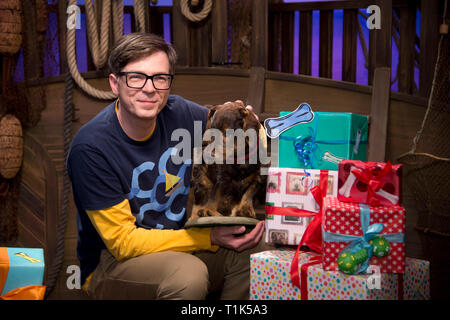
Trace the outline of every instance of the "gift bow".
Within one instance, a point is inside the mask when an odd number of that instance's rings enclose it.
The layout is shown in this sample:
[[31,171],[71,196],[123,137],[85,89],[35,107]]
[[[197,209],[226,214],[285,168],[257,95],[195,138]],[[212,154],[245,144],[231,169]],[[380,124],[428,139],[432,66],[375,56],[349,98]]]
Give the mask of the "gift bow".
[[387,161],[383,169],[380,171],[378,166],[371,165],[367,163],[362,163],[362,166],[351,170],[357,179],[364,183],[368,186],[368,199],[370,204],[375,206],[380,204],[380,200],[376,197],[376,193],[381,189],[382,185],[380,181],[382,177],[386,175],[392,171],[392,165],[390,161]]
[[[350,250],[351,252],[355,252],[363,248],[367,250],[368,254],[368,258],[360,266],[355,273],[365,273],[369,265],[369,262],[372,256],[373,246],[368,242],[371,240],[382,231],[384,227],[382,223],[377,223],[370,225],[370,209],[368,205],[364,204],[358,204],[360,208],[360,214],[361,226],[363,234],[362,236],[349,235],[326,232],[322,229],[322,239],[326,242],[345,242],[350,241],[350,244],[342,250]],[[400,243],[404,242],[404,233],[392,233],[390,234],[383,234],[383,236],[387,241],[392,242]]]
[[[309,134],[304,135],[306,136],[290,137],[282,135],[279,137],[283,140],[293,141],[294,149],[296,153],[299,160],[303,167],[308,168],[315,168],[315,160],[314,155],[319,148],[318,144],[356,144],[357,142],[353,140],[316,140],[318,121],[315,117],[313,127],[308,127]],[[358,144],[364,144],[368,142],[364,140],[360,140]]]

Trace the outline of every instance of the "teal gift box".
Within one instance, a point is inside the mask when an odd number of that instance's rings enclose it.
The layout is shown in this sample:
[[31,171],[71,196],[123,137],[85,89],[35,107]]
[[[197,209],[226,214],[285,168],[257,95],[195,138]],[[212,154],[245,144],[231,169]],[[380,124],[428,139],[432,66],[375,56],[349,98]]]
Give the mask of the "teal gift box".
[[[321,112],[314,112],[314,119],[310,122],[298,124],[285,131],[279,136],[278,159],[278,167],[313,169],[334,170],[338,170],[338,162],[344,159],[366,161],[367,140],[368,132],[368,117],[362,115],[351,113]],[[285,116],[291,112],[280,112],[280,116]]]
[[3,295],[15,289],[35,285],[42,285],[44,278],[44,253],[42,248],[12,248],[0,247],[0,282],[3,278],[4,284],[0,283],[0,296]]

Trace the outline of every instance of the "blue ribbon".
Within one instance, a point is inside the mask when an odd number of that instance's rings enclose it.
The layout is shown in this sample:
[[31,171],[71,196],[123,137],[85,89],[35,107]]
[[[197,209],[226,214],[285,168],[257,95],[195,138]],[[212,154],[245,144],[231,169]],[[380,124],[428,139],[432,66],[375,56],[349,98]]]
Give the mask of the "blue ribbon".
[[[316,140],[316,134],[317,132],[318,120],[316,116],[313,121],[313,127],[308,127],[309,134],[305,136],[289,137],[284,135],[280,135],[280,139],[289,141],[293,141],[294,148],[298,158],[304,167],[309,168],[315,168],[315,155],[320,149],[318,144],[356,144],[356,141],[352,140]],[[365,144],[368,142],[365,140],[361,140],[358,144]],[[321,160],[319,156],[317,159]]]
[[[359,267],[355,272],[356,274],[365,273],[369,265],[369,262],[372,256],[373,246],[369,242],[382,231],[384,227],[382,223],[377,223],[370,225],[370,207],[365,204],[359,204],[361,225],[363,234],[362,236],[347,235],[325,232],[322,228],[322,238],[324,242],[346,242],[350,241],[352,242],[341,251],[354,253],[364,248],[368,252],[368,257]],[[404,241],[404,233],[392,233],[382,235],[388,242],[403,243]]]

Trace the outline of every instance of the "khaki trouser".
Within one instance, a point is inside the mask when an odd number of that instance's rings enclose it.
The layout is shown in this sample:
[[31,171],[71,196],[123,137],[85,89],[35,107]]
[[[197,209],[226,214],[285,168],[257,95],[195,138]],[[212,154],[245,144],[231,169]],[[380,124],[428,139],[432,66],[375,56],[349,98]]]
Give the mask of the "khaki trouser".
[[230,249],[220,248],[217,252],[199,251],[192,253],[185,253],[169,251],[148,254],[122,261],[117,261],[107,249],[102,251],[99,264],[94,272],[88,288],[88,294],[95,299],[166,299],[199,300],[205,299],[208,293],[221,292],[220,298],[226,300],[244,300],[249,298],[250,264],[250,254],[271,249],[270,245],[264,244],[264,236],[259,245],[254,248],[239,253]]

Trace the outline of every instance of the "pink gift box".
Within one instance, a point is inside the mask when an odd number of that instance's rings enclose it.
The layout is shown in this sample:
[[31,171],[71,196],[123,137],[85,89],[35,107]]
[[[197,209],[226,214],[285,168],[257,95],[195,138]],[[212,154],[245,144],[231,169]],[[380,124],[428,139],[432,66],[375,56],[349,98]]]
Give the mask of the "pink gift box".
[[344,160],[339,163],[338,174],[338,192],[337,196],[340,201],[348,202],[363,203],[373,205],[392,206],[401,204],[402,164],[397,164],[393,165],[389,163],[366,162],[357,160]]
[[340,201],[335,197],[325,197],[322,210],[322,244],[323,266],[324,270],[338,270],[337,260],[341,251],[348,245],[354,241],[362,239],[369,226],[380,223],[384,226],[377,236],[384,236],[390,245],[390,250],[389,254],[383,257],[378,257],[372,256],[368,264],[379,266],[382,273],[404,273],[405,249],[404,239],[405,227],[405,209],[400,206],[382,207],[384,206],[370,206],[363,204],[344,202]]

